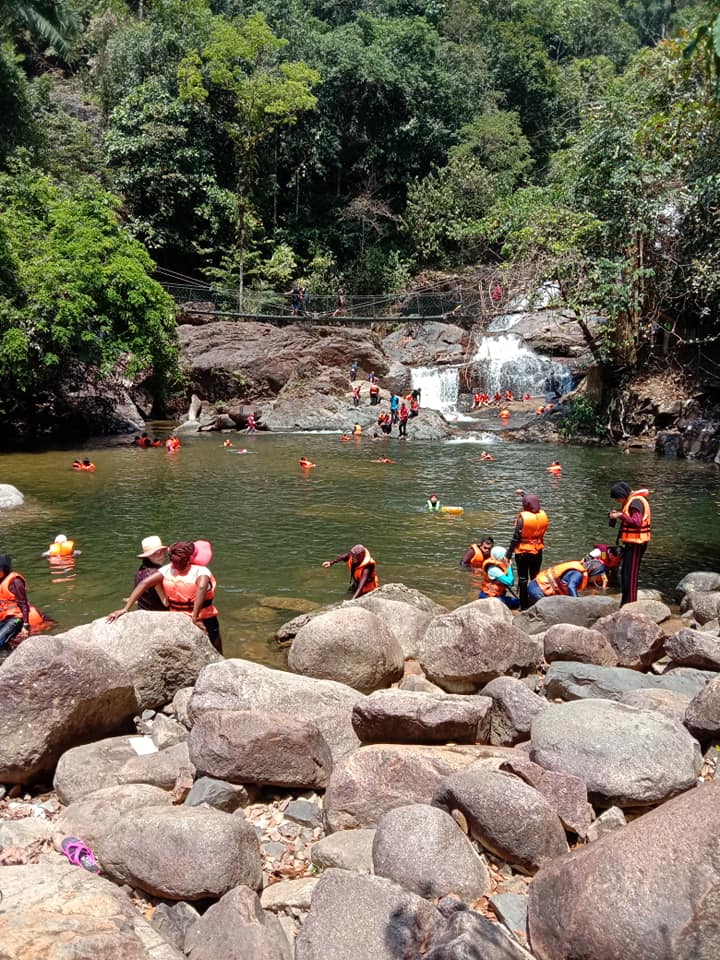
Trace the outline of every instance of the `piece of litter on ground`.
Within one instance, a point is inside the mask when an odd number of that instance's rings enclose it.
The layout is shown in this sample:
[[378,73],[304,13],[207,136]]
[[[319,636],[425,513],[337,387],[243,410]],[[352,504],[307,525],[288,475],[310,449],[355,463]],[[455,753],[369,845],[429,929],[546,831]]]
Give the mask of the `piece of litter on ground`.
[[128,742],[134,751],[140,756],[158,752],[158,748],[150,736],[137,736],[133,737],[129,737]]

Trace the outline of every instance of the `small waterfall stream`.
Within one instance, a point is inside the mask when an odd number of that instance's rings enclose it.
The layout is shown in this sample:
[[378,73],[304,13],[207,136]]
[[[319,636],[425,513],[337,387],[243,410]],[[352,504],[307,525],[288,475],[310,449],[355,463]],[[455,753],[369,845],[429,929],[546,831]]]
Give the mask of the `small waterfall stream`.
[[571,371],[566,364],[537,354],[515,334],[503,332],[485,334],[478,342],[475,354],[469,364],[453,366],[420,367],[411,369],[411,384],[413,389],[421,389],[421,406],[436,410],[445,415],[456,415],[461,369],[472,366],[474,375],[472,386],[491,394],[509,389],[518,397],[527,392],[533,396],[560,395],[573,389],[575,382]]

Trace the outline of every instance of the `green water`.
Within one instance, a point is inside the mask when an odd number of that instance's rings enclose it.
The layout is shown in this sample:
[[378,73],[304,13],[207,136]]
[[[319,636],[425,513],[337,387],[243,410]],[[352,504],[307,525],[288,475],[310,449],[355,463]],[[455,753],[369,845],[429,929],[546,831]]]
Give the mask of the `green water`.
[[[451,605],[474,598],[470,575],[457,565],[469,543],[486,531],[507,545],[519,503],[516,487],[538,493],[552,520],[545,555],[548,563],[578,558],[596,542],[606,542],[614,532],[607,528],[608,486],[617,479],[653,489],[654,536],[641,571],[641,586],[669,591],[689,569],[720,569],[720,535],[718,528],[719,475],[716,466],[658,459],[650,453],[494,442],[402,443],[396,439],[342,443],[337,435],[260,435],[232,440],[253,452],[243,455],[227,453],[218,434],[189,437],[177,454],[116,445],[78,450],[7,454],[0,457],[0,481],[16,485],[27,498],[23,507],[3,512],[2,549],[14,555],[16,568],[26,576],[31,600],[58,620],[58,632],[116,609],[131,590],[141,538],[158,533],[165,541],[206,538],[213,542],[218,605],[226,653],[280,666],[285,658],[271,640],[276,627],[295,614],[293,599],[325,604],[346,597],[346,570],[340,565],[324,571],[320,563],[363,541],[376,556],[381,582],[401,581]],[[60,531],[73,538],[82,552],[69,576],[57,576],[40,554]],[[429,493],[437,492],[443,503],[465,506],[463,517],[422,513],[420,508]],[[95,473],[75,473],[70,464],[76,456],[88,456],[98,465]],[[546,466],[557,457],[565,467],[559,479],[546,473]],[[473,462],[485,446],[498,458],[494,464]],[[305,474],[296,463],[303,454],[318,464]],[[371,463],[381,453],[397,460],[396,464]]]

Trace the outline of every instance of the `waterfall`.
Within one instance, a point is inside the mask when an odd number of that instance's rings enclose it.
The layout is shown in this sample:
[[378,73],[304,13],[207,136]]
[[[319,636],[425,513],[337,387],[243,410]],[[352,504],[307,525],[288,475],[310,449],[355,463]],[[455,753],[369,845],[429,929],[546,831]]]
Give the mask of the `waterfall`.
[[421,390],[420,402],[422,407],[436,410],[444,414],[450,414],[456,412],[459,387],[459,366],[439,366],[437,367],[423,367],[411,369],[411,388]]
[[479,388],[491,394],[509,389],[517,396],[527,392],[534,396],[550,393],[564,394],[574,387],[573,375],[567,365],[538,355],[523,343],[520,338],[512,334],[503,334],[498,336],[484,336],[481,340],[474,358],[474,366],[479,372]]

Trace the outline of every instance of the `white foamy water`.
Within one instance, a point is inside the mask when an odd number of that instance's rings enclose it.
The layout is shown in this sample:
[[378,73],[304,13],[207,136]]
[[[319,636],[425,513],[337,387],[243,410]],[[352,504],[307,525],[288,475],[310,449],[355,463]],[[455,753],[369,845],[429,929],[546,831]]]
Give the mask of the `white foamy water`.
[[495,434],[484,432],[479,433],[469,433],[458,437],[454,437],[445,441],[447,445],[468,444],[490,445],[498,442],[498,438]]
[[444,366],[442,367],[428,367],[412,368],[411,373],[411,388],[421,390],[420,403],[422,407],[438,411],[443,414],[456,414],[459,385],[459,367]]
[[484,336],[479,343],[473,362],[480,368],[479,388],[491,394],[509,389],[517,396],[527,392],[534,396],[550,393],[564,394],[573,388],[575,382],[567,365],[539,355],[526,346],[518,336],[511,334],[503,334],[498,336]]

